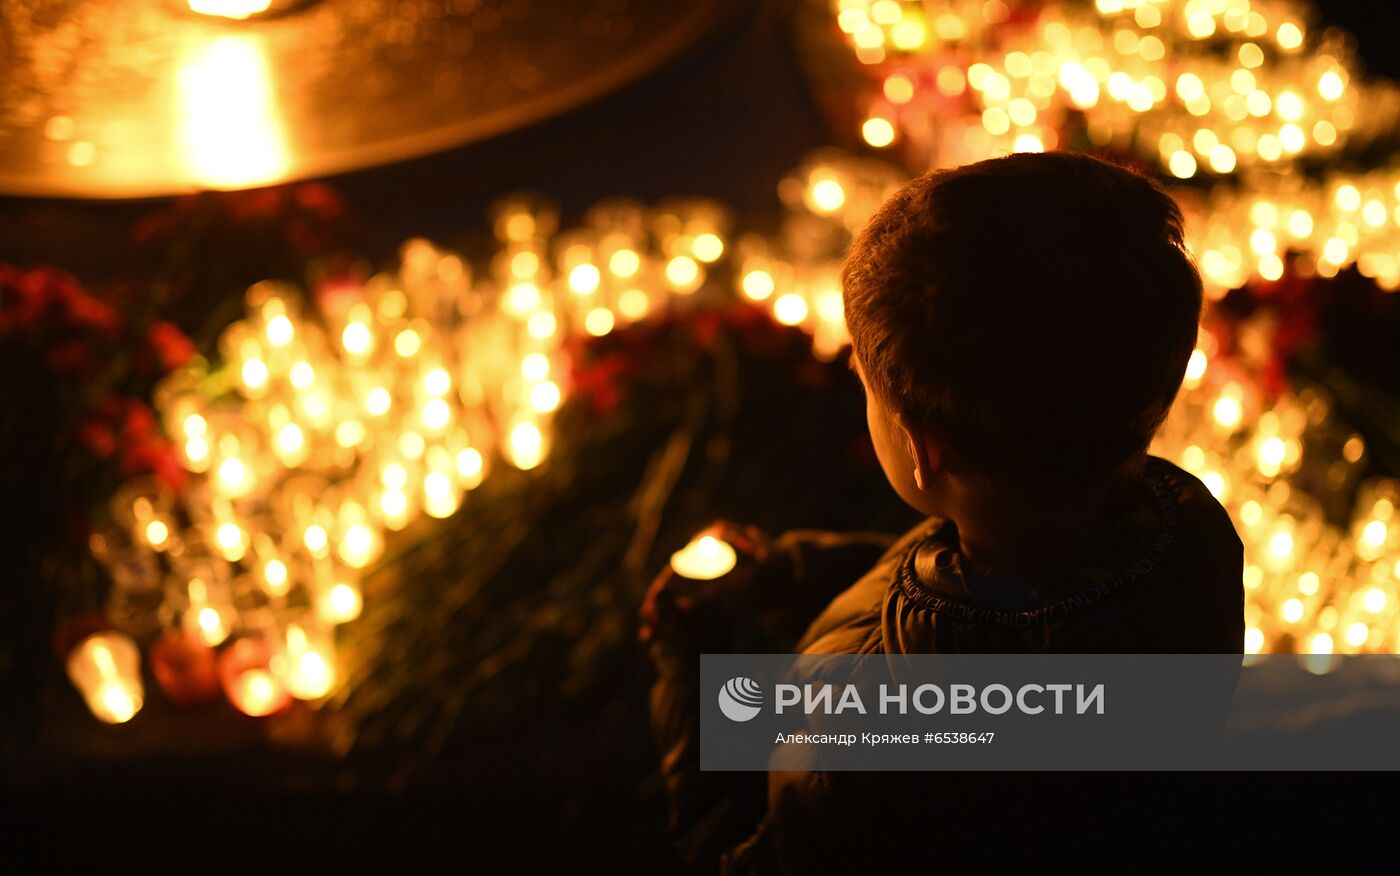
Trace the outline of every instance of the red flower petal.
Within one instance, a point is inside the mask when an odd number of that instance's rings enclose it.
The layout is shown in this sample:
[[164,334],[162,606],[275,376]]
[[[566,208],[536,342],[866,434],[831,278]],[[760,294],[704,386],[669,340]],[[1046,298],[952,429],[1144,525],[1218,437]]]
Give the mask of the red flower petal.
[[160,321],[151,325],[148,331],[148,342],[160,363],[163,370],[168,372],[185,364],[195,354],[195,347],[189,338],[179,327],[168,321]]

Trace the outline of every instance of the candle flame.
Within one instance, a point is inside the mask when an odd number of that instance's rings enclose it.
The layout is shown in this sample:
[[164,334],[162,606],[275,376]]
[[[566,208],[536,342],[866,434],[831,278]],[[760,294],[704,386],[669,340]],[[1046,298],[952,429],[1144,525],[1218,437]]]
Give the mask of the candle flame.
[[271,7],[271,0],[187,0],[189,9],[198,14],[221,17],[237,20],[242,20],[265,12]]
[[[180,95],[176,105],[176,128],[180,133],[184,156],[195,182],[214,188],[236,188],[272,182],[286,174],[289,158],[271,75],[261,44],[245,36],[231,35],[213,39],[182,65],[179,75]],[[258,4],[258,0],[191,0],[191,8],[199,5],[247,8]],[[267,0],[260,0],[263,10],[268,6]]]
[[714,535],[703,534],[671,557],[671,565],[674,571],[681,576],[695,580],[712,580],[720,577],[732,570],[736,564],[737,558],[735,551],[730,545]]

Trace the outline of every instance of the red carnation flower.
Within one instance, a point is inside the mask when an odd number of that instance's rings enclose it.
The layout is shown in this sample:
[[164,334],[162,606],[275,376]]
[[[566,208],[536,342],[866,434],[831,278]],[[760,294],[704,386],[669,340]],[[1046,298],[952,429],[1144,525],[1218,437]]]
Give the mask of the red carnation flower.
[[581,369],[576,369],[571,376],[571,383],[578,396],[589,400],[596,414],[603,415],[614,409],[622,398],[621,378],[629,369],[629,364],[623,355],[616,353],[608,353]]
[[87,449],[100,459],[107,459],[115,452],[117,443],[117,435],[110,424],[99,419],[89,418],[79,425],[76,435],[80,445]]
[[150,347],[156,356],[163,370],[169,372],[185,364],[195,354],[195,347],[187,335],[176,325],[168,321],[159,321],[149,326],[147,339]]
[[13,302],[11,308],[14,322],[19,326],[26,326],[38,319],[51,304],[55,303],[68,288],[76,289],[76,282],[68,275],[53,268],[39,268],[31,270],[18,272],[12,287],[6,290],[6,298]]
[[122,414],[125,406],[124,400],[120,396],[113,394],[108,394],[99,399],[95,406],[98,415],[109,420],[114,420]]
[[44,354],[43,367],[50,372],[56,374],[77,376],[87,373],[93,368],[94,360],[90,349],[83,341],[71,339],[57,343]]
[[323,183],[305,183],[294,188],[294,198],[297,205],[325,219],[333,219],[341,215],[344,209],[343,202],[339,194]]
[[116,336],[121,322],[120,315],[116,308],[107,302],[74,288],[62,290],[61,300],[69,320],[76,325],[97,330],[109,336]]
[[173,447],[161,438],[148,437],[129,443],[123,450],[121,456],[121,466],[124,477],[129,477],[149,472],[155,475],[174,490],[178,491],[183,488],[187,475],[178,460]]
[[128,403],[122,426],[122,434],[124,439],[129,442],[143,439],[152,434],[156,428],[156,419],[150,408],[139,400],[132,400]]

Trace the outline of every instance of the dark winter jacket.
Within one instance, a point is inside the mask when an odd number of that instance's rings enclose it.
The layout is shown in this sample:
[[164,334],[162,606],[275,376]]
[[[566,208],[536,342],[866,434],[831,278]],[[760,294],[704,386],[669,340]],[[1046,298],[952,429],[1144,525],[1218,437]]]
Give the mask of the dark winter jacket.
[[[797,653],[838,654],[909,653],[1242,653],[1244,629],[1241,543],[1227,514],[1200,481],[1166,461],[1149,457],[1140,478],[1112,497],[1115,552],[1094,567],[1047,581],[1010,581],[976,567],[961,552],[955,526],[932,518],[899,538],[808,532],[790,532],[778,541],[784,602],[796,616],[820,611],[795,644]],[[696,672],[664,671],[652,694],[653,727],[671,806],[671,825],[682,857],[704,871],[773,873],[870,872],[881,854],[902,859],[904,849],[956,839],[958,819],[978,817],[989,806],[1010,830],[1019,806],[1028,818],[1054,818],[1056,798],[1110,797],[1128,779],[1052,773],[700,773],[698,764]]]

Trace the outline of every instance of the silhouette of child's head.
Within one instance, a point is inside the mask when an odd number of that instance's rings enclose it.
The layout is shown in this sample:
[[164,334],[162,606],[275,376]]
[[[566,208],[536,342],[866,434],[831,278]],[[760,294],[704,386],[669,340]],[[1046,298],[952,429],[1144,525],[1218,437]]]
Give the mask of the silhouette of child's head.
[[1017,496],[1075,496],[1129,470],[1140,459],[1176,395],[1197,336],[1202,299],[1201,280],[1183,245],[1181,212],[1170,196],[1153,181],[1132,171],[1082,153],[1021,153],[925,174],[906,185],[882,206],[852,245],[843,267],[844,304],[857,367],[869,391],[872,435],[891,483],[915,507],[927,475],[947,470]]

